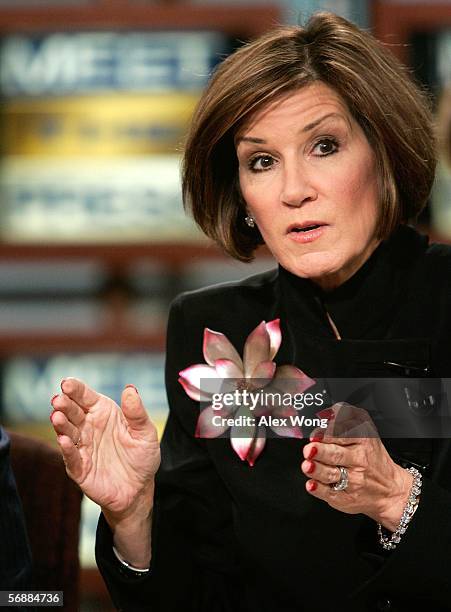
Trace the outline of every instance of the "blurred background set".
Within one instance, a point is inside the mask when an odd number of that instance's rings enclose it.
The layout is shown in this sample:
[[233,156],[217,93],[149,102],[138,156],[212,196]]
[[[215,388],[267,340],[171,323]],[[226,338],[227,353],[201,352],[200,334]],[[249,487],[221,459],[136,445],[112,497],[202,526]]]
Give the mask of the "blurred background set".
[[[79,376],[97,390],[118,400],[125,384],[135,384],[161,434],[167,412],[164,379],[165,328],[169,303],[181,291],[243,277],[275,266],[268,253],[263,249],[252,264],[234,263],[203,238],[182,208],[179,173],[184,138],[194,107],[216,64],[245,42],[280,23],[302,23],[314,9],[332,10],[371,30],[393,50],[431,94],[436,114],[441,159],[431,201],[420,221],[423,229],[435,239],[451,242],[451,27],[451,1],[381,0],[184,0],[0,0],[0,421],[7,429],[55,442],[49,420],[51,396],[58,392],[62,377]],[[94,561],[94,542],[98,508],[88,500],[83,500],[80,539],[80,610],[112,610]]]

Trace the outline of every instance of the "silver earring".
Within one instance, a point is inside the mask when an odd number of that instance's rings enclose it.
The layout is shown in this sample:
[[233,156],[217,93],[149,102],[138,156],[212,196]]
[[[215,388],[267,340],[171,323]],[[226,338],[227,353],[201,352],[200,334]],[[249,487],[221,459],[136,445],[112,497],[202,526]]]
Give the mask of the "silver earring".
[[253,217],[248,215],[248,216],[245,217],[245,223],[249,226],[247,227],[254,228],[255,226],[255,221]]

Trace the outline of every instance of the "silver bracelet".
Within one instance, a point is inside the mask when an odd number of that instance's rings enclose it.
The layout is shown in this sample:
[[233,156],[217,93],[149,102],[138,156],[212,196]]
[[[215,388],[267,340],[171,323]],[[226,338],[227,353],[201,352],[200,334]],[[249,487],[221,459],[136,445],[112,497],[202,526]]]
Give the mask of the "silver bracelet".
[[120,563],[130,571],[135,573],[137,575],[141,575],[145,574],[150,571],[150,568],[137,568],[133,566],[123,558],[113,545],[113,551],[116,557]]
[[382,530],[382,525],[378,522],[378,534],[380,543],[385,550],[393,550],[401,540],[402,535],[406,532],[408,526],[418,506],[422,485],[422,475],[416,468],[411,467],[406,470],[412,474],[414,478],[407,502],[405,506],[399,523],[397,528],[389,537],[384,534]]

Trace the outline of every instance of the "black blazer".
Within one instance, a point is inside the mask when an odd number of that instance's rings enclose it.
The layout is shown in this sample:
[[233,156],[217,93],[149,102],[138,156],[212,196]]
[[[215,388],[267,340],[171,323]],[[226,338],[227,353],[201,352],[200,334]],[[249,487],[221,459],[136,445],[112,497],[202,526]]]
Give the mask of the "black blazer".
[[[431,245],[411,228],[401,227],[389,241],[383,242],[359,271],[338,289],[325,295],[307,280],[296,277],[281,268],[234,283],[224,284],[180,296],[171,307],[168,328],[166,380],[170,411],[162,443],[162,465],[158,473],[153,528],[153,553],[150,574],[141,578],[128,577],[111,553],[111,534],[102,516],[98,524],[97,561],[116,605],[124,610],[219,612],[259,612],[401,610],[451,610],[451,449],[449,439],[400,439],[384,441],[398,463],[423,465],[425,474],[421,503],[397,550],[385,554],[377,542],[375,522],[363,515],[347,515],[308,495],[300,466],[305,439],[271,438],[253,468],[242,462],[231,448],[229,437],[207,440],[193,437],[199,410],[177,381],[178,372],[192,364],[203,363],[202,340],[204,327],[224,333],[241,354],[247,335],[263,320],[281,319],[282,343],[276,358],[277,364],[294,364],[312,377],[403,376],[451,376],[451,247]],[[325,313],[327,308],[343,339],[336,340]]]
[[[24,521],[22,507],[17,492],[14,477],[11,469],[9,455],[10,441],[5,431],[0,426],[0,590],[22,590],[31,589],[31,556]],[[20,610],[16,607],[10,609]]]

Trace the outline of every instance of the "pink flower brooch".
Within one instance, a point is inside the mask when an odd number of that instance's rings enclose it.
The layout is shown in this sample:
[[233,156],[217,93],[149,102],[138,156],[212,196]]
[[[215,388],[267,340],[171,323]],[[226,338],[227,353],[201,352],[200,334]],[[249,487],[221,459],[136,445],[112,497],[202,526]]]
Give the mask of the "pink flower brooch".
[[293,399],[301,395],[316,382],[294,366],[286,365],[277,367],[273,360],[279,349],[281,342],[280,319],[267,322],[263,321],[246,338],[242,359],[225,334],[204,328],[203,353],[206,363],[192,365],[179,373],[179,381],[190,398],[201,403],[209,403],[200,411],[195,436],[202,438],[214,438],[222,435],[230,429],[231,445],[240,458],[252,467],[265,446],[267,426],[278,436],[302,438],[302,431]]

